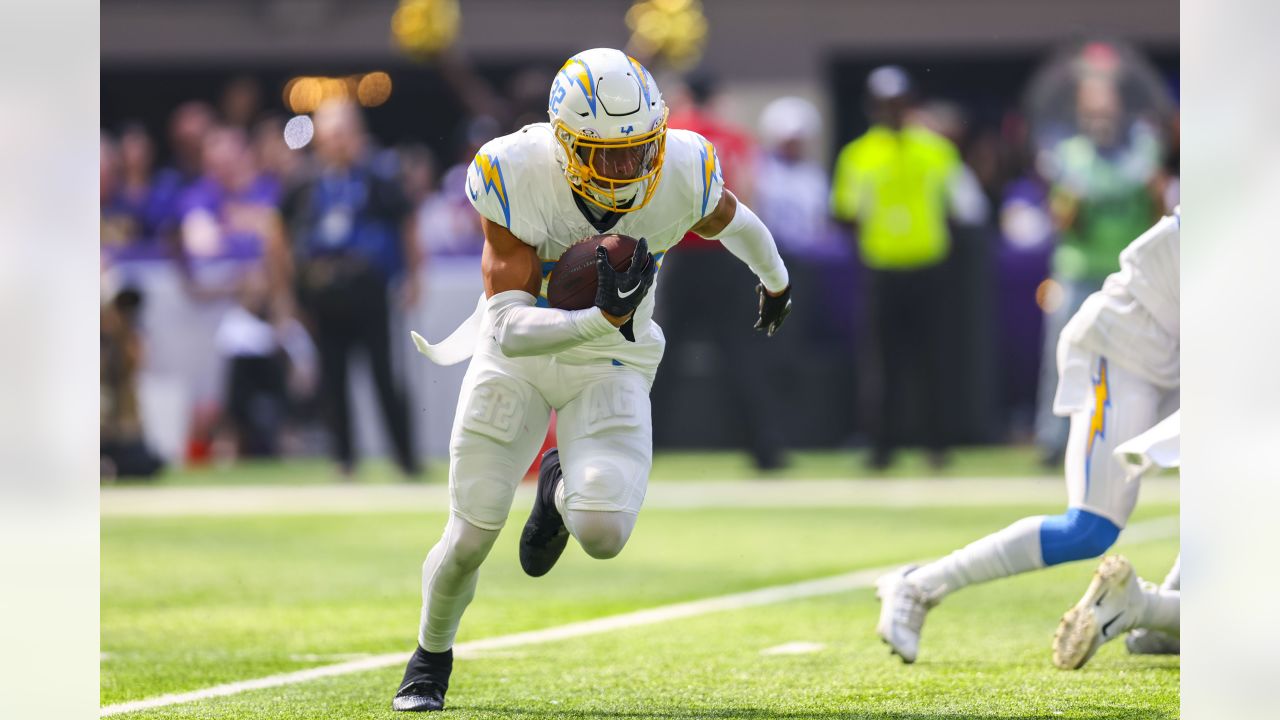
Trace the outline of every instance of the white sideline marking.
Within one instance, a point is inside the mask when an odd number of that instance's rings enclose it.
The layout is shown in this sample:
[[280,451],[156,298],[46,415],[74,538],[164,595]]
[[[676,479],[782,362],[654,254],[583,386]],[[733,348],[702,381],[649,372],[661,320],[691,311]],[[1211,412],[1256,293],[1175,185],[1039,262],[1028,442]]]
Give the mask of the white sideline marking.
[[760,654],[765,656],[776,655],[794,655],[814,653],[822,650],[826,647],[823,643],[819,643],[800,641],[796,641],[783,644],[761,650]]
[[302,654],[292,654],[288,656],[291,661],[300,662],[333,662],[367,658],[371,653],[348,653],[326,654],[316,654],[304,653]]
[[[472,657],[479,652],[552,642],[720,612],[779,603],[798,599],[822,596],[871,587],[879,576],[899,566],[866,569],[834,576],[662,606],[542,629],[470,641],[455,646],[455,657]],[[251,691],[302,683],[314,680],[401,665],[409,654],[402,651],[379,655],[313,668],[224,684],[189,692],[169,694],[101,707],[100,718],[233,695]],[[1177,517],[1170,516],[1134,524],[1121,539],[1131,544],[1172,537],[1178,528]]]

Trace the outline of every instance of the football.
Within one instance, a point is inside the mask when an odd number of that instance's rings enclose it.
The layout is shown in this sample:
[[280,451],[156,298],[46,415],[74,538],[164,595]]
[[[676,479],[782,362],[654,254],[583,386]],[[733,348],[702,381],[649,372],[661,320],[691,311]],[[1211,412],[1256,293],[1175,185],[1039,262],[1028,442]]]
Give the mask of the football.
[[597,290],[596,247],[602,245],[606,248],[611,266],[618,271],[628,270],[638,241],[630,236],[615,234],[604,234],[589,237],[577,243],[564,252],[552,269],[547,282],[547,298],[551,307],[567,310],[582,310],[593,306]]

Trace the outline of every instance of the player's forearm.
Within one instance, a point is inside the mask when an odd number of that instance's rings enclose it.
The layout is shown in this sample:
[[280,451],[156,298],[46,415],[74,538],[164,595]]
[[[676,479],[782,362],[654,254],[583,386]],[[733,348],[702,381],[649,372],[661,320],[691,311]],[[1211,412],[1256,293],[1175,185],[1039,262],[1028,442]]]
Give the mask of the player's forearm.
[[743,203],[738,203],[732,220],[715,237],[736,257],[743,261],[759,278],[766,289],[772,293],[778,293],[789,286],[789,276],[771,233],[759,218]]
[[588,341],[605,337],[617,332],[616,327],[606,319],[597,307],[573,311],[537,307],[534,297],[520,289],[495,294],[488,300],[486,311],[490,316],[495,339],[503,353],[509,357],[518,357],[553,353],[569,349]]

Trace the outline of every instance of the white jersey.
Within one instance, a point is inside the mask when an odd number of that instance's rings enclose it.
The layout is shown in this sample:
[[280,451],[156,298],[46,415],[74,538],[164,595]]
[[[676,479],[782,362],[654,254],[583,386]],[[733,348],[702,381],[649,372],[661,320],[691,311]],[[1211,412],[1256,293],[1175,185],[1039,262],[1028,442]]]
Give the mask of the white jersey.
[[1179,316],[1180,214],[1176,209],[1174,215],[1165,217],[1129,245],[1120,255],[1121,270],[1107,277],[1101,290],[1089,296],[1064,329],[1059,341],[1060,380],[1059,401],[1067,400],[1063,385],[1068,383],[1065,368],[1080,364],[1071,362],[1071,356],[1083,353],[1106,357],[1159,387],[1176,389],[1180,384],[1180,327]]
[[[468,171],[466,192],[478,212],[491,221],[509,229],[518,238],[535,249],[542,264],[543,281],[539,305],[546,306],[546,280],[555,262],[572,244],[599,233],[580,211],[556,156],[561,150],[548,123],[535,123],[483,145]],[[663,255],[678,243],[687,231],[715,209],[723,191],[723,178],[713,145],[695,132],[670,128],[666,134],[665,158],[656,190],[647,205],[636,211],[623,214],[606,232],[645,238],[660,270]],[[636,310],[634,326],[635,343],[626,340],[620,333],[557,353],[556,358],[573,365],[609,360],[653,370],[661,358],[665,343],[660,327],[653,321],[655,286]]]

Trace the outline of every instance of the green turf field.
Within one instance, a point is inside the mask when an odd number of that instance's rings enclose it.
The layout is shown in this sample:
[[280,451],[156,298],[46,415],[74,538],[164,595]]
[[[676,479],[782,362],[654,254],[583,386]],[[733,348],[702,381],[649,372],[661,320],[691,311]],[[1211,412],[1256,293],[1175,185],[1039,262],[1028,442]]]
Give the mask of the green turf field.
[[[1104,648],[1083,672],[1059,672],[1049,663],[1049,641],[1058,617],[1084,591],[1094,563],[1079,563],[959,592],[930,614],[919,663],[903,667],[873,635],[877,605],[870,588],[680,619],[565,640],[482,652],[458,659],[448,699],[448,717],[761,718],[1164,718],[1178,715],[1179,659],[1128,656],[1118,642]],[[441,512],[364,512],[322,515],[236,515],[201,517],[104,517],[102,525],[102,704],[107,705],[351,660],[365,655],[412,651],[417,626],[420,563],[444,524]],[[522,576],[515,545],[525,509],[519,507],[482,573],[479,591],[457,639],[463,642],[658,606],[878,567],[937,555],[1031,512],[1057,511],[1053,506],[1021,506],[991,505],[906,507],[646,508],[627,549],[613,561],[593,561],[573,545],[550,575],[536,580]],[[402,669],[390,667],[123,715],[129,718],[392,718],[389,703]],[[1177,539],[1165,535],[1120,547],[1147,575],[1161,576],[1177,552]],[[1141,505],[1134,522],[1176,514],[1176,505]],[[761,654],[789,642],[813,644],[802,654]],[[752,483],[732,483],[725,493],[751,493]]]

